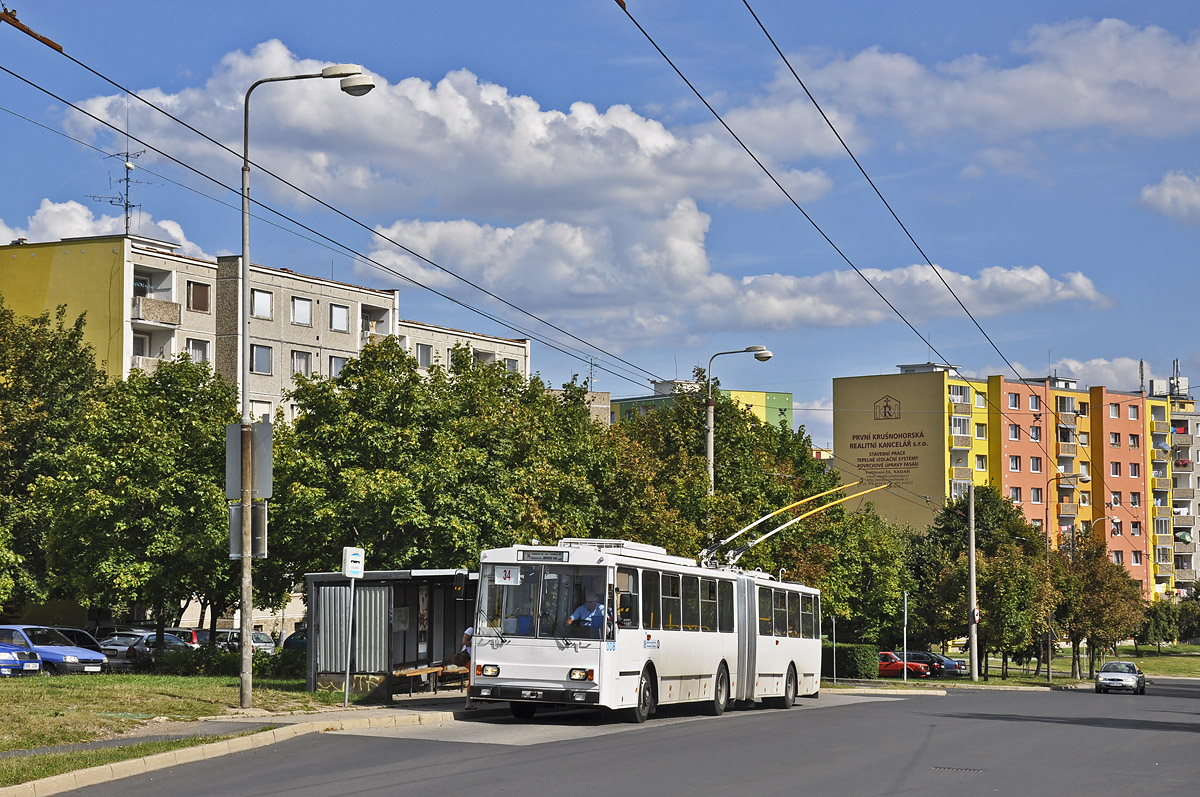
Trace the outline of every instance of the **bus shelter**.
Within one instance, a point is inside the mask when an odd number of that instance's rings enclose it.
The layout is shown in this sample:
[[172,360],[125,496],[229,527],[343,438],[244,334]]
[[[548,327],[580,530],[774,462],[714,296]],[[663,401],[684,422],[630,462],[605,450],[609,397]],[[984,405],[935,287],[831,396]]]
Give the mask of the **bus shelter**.
[[447,675],[451,657],[460,649],[462,634],[471,625],[479,574],[462,570],[426,570],[367,571],[354,587],[353,636],[349,643],[351,580],[341,573],[311,573],[306,575],[308,606],[307,689],[343,692],[347,670],[347,653],[350,653],[350,690],[356,694],[370,694],[386,700],[394,693],[412,691],[414,679],[436,685],[439,677]]

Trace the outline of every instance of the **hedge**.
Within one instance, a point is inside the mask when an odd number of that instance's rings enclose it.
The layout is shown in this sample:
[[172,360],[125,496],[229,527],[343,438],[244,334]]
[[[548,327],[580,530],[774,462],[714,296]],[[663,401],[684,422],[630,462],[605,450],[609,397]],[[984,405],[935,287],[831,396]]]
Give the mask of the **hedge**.
[[[878,647],[872,644],[840,643],[836,647],[836,673],[839,678],[856,679],[874,679],[878,677],[879,657]],[[834,645],[824,643],[822,653],[822,675],[826,678],[832,678],[834,673]]]

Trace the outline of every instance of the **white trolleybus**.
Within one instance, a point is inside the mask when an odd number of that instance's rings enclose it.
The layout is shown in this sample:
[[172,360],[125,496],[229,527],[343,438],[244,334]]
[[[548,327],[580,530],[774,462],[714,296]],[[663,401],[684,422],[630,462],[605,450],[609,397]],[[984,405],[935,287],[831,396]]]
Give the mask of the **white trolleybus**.
[[734,700],[790,707],[798,695],[816,697],[821,683],[820,591],[800,584],[779,582],[768,573],[698,564],[695,560],[669,555],[661,547],[617,540],[565,539],[553,546],[521,546],[483,551],[473,645],[471,700],[508,701],[516,717],[531,718],[539,705],[574,705],[627,710],[631,720],[643,723],[659,704],[701,703],[710,714],[722,714]]

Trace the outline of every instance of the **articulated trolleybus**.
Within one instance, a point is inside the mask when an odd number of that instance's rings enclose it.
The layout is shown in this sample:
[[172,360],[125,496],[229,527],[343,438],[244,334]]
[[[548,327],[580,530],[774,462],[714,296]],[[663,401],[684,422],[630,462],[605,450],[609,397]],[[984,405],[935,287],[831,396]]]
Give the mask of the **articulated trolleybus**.
[[643,723],[658,705],[695,702],[719,716],[734,700],[791,707],[797,695],[817,697],[820,684],[820,591],[796,583],[782,583],[764,572],[702,565],[691,559],[668,555],[663,548],[619,540],[565,539],[555,546],[522,545],[482,552],[473,644],[471,699],[510,702],[515,717],[531,718],[539,705],[574,705],[626,710],[633,721]]

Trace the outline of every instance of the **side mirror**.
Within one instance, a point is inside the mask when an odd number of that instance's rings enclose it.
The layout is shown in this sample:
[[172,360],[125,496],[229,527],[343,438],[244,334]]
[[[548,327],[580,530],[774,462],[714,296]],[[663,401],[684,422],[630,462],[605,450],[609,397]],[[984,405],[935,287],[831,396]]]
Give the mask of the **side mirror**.
[[623,592],[618,594],[618,626],[627,628],[631,626],[631,619],[633,614],[635,595],[628,592]]

